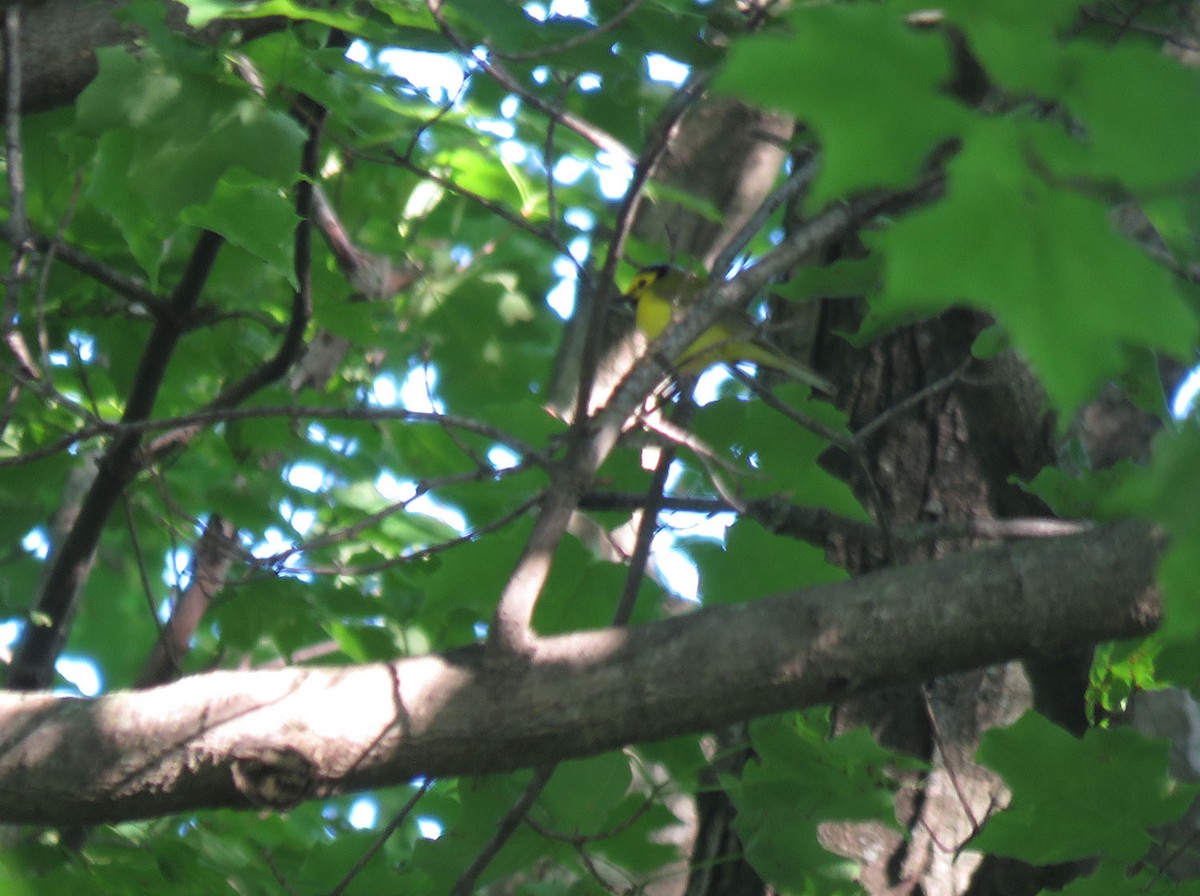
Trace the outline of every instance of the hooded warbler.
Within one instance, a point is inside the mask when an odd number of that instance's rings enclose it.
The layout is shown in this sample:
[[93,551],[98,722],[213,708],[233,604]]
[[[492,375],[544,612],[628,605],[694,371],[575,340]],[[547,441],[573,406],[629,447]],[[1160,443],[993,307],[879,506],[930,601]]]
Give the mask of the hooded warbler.
[[[751,362],[777,370],[828,395],[836,394],[831,383],[805,366],[771,348],[759,336],[749,318],[734,309],[720,317],[714,325],[700,335],[677,359],[678,370],[685,374],[696,374],[717,363]],[[625,296],[635,307],[637,326],[648,339],[654,340],[695,301],[705,284],[697,278],[676,268],[660,264],[639,269],[626,290]]]

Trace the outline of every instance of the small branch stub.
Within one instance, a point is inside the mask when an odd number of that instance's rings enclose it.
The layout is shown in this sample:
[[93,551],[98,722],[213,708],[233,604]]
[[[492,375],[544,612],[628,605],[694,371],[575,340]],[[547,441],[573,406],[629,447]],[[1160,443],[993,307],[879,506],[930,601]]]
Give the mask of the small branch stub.
[[231,774],[235,788],[255,806],[280,812],[293,809],[316,794],[317,775],[315,766],[299,751],[289,748],[264,750],[261,754],[234,758],[231,768]]

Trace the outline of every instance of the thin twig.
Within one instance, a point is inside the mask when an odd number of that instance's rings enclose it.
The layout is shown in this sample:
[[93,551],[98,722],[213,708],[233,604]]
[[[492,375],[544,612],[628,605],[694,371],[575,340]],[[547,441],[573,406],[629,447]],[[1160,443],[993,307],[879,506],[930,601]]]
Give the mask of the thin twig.
[[670,444],[685,448],[704,461],[709,461],[731,473],[741,476],[762,477],[752,471],[744,469],[717,454],[716,450],[682,426],[675,420],[655,419],[649,415],[643,415],[638,419],[646,429],[659,435]]
[[[74,612],[104,526],[124,488],[140,468],[137,455],[140,444],[140,433],[124,433],[113,440],[98,462],[98,468],[72,526],[53,553],[34,608],[49,624],[24,627],[8,671],[7,686],[18,691],[43,688],[52,680],[55,661],[64,644]],[[127,397],[122,419],[126,422],[145,420],[152,409],[186,319],[196,305],[224,240],[219,234],[206,230],[201,233],[169,302],[174,313],[160,317],[146,342]]]
[[972,361],[969,357],[949,373],[888,408],[853,434],[848,436],[793,408],[756,380],[733,367],[734,376],[753,391],[765,404],[807,429],[825,438],[845,451],[855,462],[864,478],[879,527],[878,531],[885,557],[895,558],[896,539],[887,516],[882,494],[867,460],[865,442],[869,436],[927,398],[948,388],[961,378]]
[[963,810],[972,827],[972,836],[980,831],[980,824],[961,785],[956,771],[946,748],[946,744],[930,695],[928,686],[922,685],[920,690],[934,743],[942,756],[947,774]]
[[289,571],[304,572],[321,575],[365,576],[408,564],[412,564],[444,552],[461,545],[473,542],[514,522],[538,505],[544,499],[540,493],[529,498],[507,512],[487,523],[476,527],[464,534],[437,544],[411,552],[389,560],[367,565],[350,565],[338,564],[327,566],[305,566],[289,567]]
[[[633,551],[630,556],[626,578],[611,624],[616,627],[626,625],[631,619],[641,585],[645,577],[654,536],[658,528],[659,510],[670,469],[676,454],[676,447],[673,443],[660,451],[657,463],[646,492],[646,504],[641,513]],[[675,427],[686,432],[686,428],[695,410],[695,404],[690,398],[690,390],[686,390],[675,409],[671,422]]]
[[609,20],[594,27],[585,33],[565,39],[557,44],[546,45],[530,51],[509,53],[492,48],[492,53],[495,57],[509,61],[540,61],[584,45],[599,38],[615,28],[645,2],[645,0],[632,0]]
[[1095,9],[1084,7],[1079,10],[1082,17],[1096,24],[1111,26],[1118,30],[1113,39],[1114,44],[1123,32],[1140,34],[1160,40],[1180,50],[1193,53],[1200,49],[1200,42],[1181,33],[1177,30],[1165,27],[1139,23],[1133,20],[1132,16],[1127,15],[1119,19],[1110,18]]
[[732,376],[752,391],[765,405],[786,417],[803,428],[844,449],[851,450],[853,446],[853,438],[845,433],[827,425],[813,417],[800,411],[780,398],[770,389],[765,386],[758,379],[747,374],[734,365],[725,365]]
[[264,862],[275,880],[283,889],[285,896],[299,896],[299,892],[291,882],[286,878],[269,848],[264,848],[259,852]]
[[814,155],[789,175],[784,182],[768,196],[754,213],[731,238],[715,259],[713,266],[713,274],[719,277],[724,275],[731,270],[737,257],[763,227],[774,212],[781,207],[809,185],[818,171],[818,157]]
[[67,449],[83,441],[104,436],[118,436],[213,425],[240,420],[279,417],[293,420],[396,421],[411,423],[425,423],[459,429],[491,439],[510,448],[520,456],[539,465],[546,465],[548,461],[540,451],[523,440],[487,423],[456,415],[394,408],[283,405],[246,408],[216,408],[157,420],[113,421],[98,420],[84,407],[57,392],[39,389],[39,393],[47,400],[59,403],[91,422],[79,430],[32,451],[20,455],[0,459],[0,468],[24,465]]
[[870,496],[881,538],[883,554],[888,563],[894,563],[898,556],[888,507],[884,501],[882,490],[877,482],[865,451],[861,450],[856,446],[852,451],[851,456],[858,466]]
[[155,603],[154,592],[150,582],[145,560],[131,506],[127,496],[122,496],[122,502],[125,514],[125,521],[143,594],[145,598],[149,614],[157,630],[157,636],[159,643],[166,643],[164,624],[160,618]]
[[502,219],[514,227],[543,241],[564,254],[569,254],[569,250],[552,230],[534,225],[520,214],[474,191],[459,185],[449,178],[432,170],[425,168],[397,152],[385,149],[378,154],[364,153],[355,153],[355,157],[379,164],[393,164],[442,186],[447,191],[478,205],[490,213]]
[[[462,79],[458,88],[452,96],[447,95],[447,100],[438,106],[433,115],[423,121],[415,128],[401,157],[407,160],[411,160],[424,134],[451,112],[464,94],[469,86],[472,70],[465,66],[462,70]],[[432,97],[428,98],[432,101]]]
[[[19,371],[14,371],[14,377],[26,388],[41,399],[45,409],[52,409],[58,406],[65,408],[86,422],[87,427],[99,427],[118,426],[121,424],[110,424],[100,418],[89,408],[56,389],[52,384],[48,376],[38,381],[31,380]],[[63,438],[74,439],[78,432]],[[56,450],[62,450],[70,445],[64,444]],[[6,461],[0,460],[0,466],[6,465]],[[85,396],[91,399],[94,403],[94,396]],[[89,438],[98,432],[91,435],[85,435],[84,438]]]
[[78,347],[73,339],[69,335],[66,344],[69,348],[72,366],[78,378],[80,391],[90,406],[90,419],[101,419],[101,410],[94,391],[92,387],[88,364],[84,361]]
[[[554,143],[557,126],[557,118],[552,116],[548,119],[542,155],[542,166],[546,181],[547,197],[547,215],[549,226],[557,230],[557,198],[554,179]],[[564,81],[561,86],[557,103],[559,108],[564,105],[568,91],[574,82],[572,78]]]
[[[167,299],[155,293],[139,278],[128,276],[101,262],[63,240],[62,233],[66,223],[65,219],[54,239],[32,232],[25,232],[23,239],[33,250],[45,254],[55,253],[68,266],[93,279],[130,303],[144,307],[148,313],[156,316],[167,311]],[[20,246],[23,238],[14,229],[12,221],[0,222],[0,238],[14,246]]]
[[854,433],[851,440],[860,444],[877,430],[926,399],[950,387],[963,376],[972,363],[972,358],[968,357],[949,373],[889,407]]
[[810,431],[820,435],[847,452],[859,468],[866,484],[873,508],[884,555],[891,560],[896,554],[891,525],[881,491],[871,469],[861,443],[852,437],[848,437],[815,419],[793,408],[756,380],[735,369],[735,375],[740,381],[749,386],[764,403]]
[[[440,477],[419,483],[410,497],[389,504],[380,510],[370,514],[345,527],[329,531],[272,555],[258,559],[256,564],[277,570],[282,569],[285,563],[293,556],[340,544],[396,514],[404,511],[413,503],[436,489],[449,485],[492,479],[525,471],[529,467],[515,466],[499,472],[490,469],[480,468]],[[406,561],[411,562],[411,557],[405,557]]]
[[[830,511],[826,508],[793,504],[778,497],[751,499],[740,505],[721,498],[706,498],[663,496],[659,511],[675,511],[709,515],[734,512],[745,513],[758,521],[768,530],[822,547],[829,547],[833,535],[869,542],[879,540],[881,535],[876,524]],[[1039,538],[1057,538],[1081,533],[1093,527],[1089,522],[1033,517],[1002,519],[977,518],[960,521],[918,524],[891,528],[893,538],[899,545],[917,545],[953,538],[1008,540]],[[587,492],[580,498],[580,509],[596,511],[639,511],[646,506],[646,495],[642,493]]]
[[585,869],[602,889],[614,896],[619,896],[623,892],[617,889],[617,887],[610,883],[601,875],[592,858],[584,848],[583,844],[576,844],[575,849],[578,856]]
[[586,140],[598,149],[612,153],[621,161],[632,163],[634,156],[622,142],[602,129],[564,110],[556,110],[538,96],[527,89],[498,62],[482,54],[474,52],[472,46],[459,35],[449,24],[442,13],[443,0],[427,0],[426,6],[442,34],[465,56],[474,60],[490,76],[507,90],[519,96],[533,108],[552,118],[557,118],[560,123]]
[[82,172],[77,170],[67,207],[48,246],[44,249],[35,302],[35,318],[40,359],[48,379],[51,378],[49,357],[50,353],[49,332],[46,319],[46,299],[48,290],[50,273],[61,243],[70,224],[74,217],[83,182]]
[[528,812],[550,779],[556,766],[555,765],[535,767],[532,779],[518,799],[499,821],[493,834],[468,867],[460,874],[451,891],[451,896],[473,896],[477,879],[525,818]]
[[[453,427],[444,425],[440,428],[448,440],[480,470],[486,470],[489,474],[493,471],[487,463],[458,433]],[[432,391],[429,361],[425,358],[422,362],[422,384],[427,404],[432,408],[437,409],[437,404]]]
[[378,853],[395,832],[404,822],[433,783],[435,779],[425,778],[412,796],[383,829],[372,843],[354,863],[343,878],[330,891],[329,896],[341,896],[374,855]]

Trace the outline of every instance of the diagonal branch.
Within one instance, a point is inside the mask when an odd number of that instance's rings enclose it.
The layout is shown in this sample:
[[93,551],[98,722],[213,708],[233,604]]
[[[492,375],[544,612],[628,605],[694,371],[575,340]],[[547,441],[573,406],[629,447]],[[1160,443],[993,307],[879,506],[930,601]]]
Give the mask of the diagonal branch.
[[[301,96],[297,101],[295,114],[306,127],[308,134],[302,153],[300,175],[296,188],[296,209],[299,220],[295,233],[294,266],[297,284],[287,327],[275,353],[237,381],[228,385],[206,406],[205,410],[231,408],[282,377],[303,353],[305,332],[312,315],[311,275],[312,259],[312,238],[316,185],[319,176],[321,135],[327,110],[311,99]],[[146,453],[153,458],[182,449],[204,428],[199,426],[186,426],[166,433],[151,442]]]
[[233,524],[214,514],[208,521],[193,550],[191,581],[176,600],[169,619],[162,628],[159,639],[138,677],[135,687],[144,688],[174,680],[181,675],[181,659],[187,652],[193,636],[213,598],[224,586],[226,577],[234,555],[230,545],[237,534]]
[[497,61],[473,52],[471,47],[449,24],[442,12],[443,0],[426,0],[426,6],[442,34],[465,56],[474,60],[495,80],[505,89],[519,96],[534,109],[557,121],[589,142],[598,149],[609,152],[622,161],[629,162],[633,160],[633,155],[623,142],[597,126],[563,109],[557,109],[526,88]]
[[931,195],[941,180],[935,174],[908,190],[876,191],[828,207],[764,257],[731,280],[707,285],[684,318],[666,329],[618,385],[607,405],[590,418],[576,422],[570,433],[566,458],[552,470],[552,479],[543,507],[513,572],[499,597],[487,643],[496,658],[526,657],[533,652],[536,639],[531,628],[534,608],[549,573],[551,559],[581,495],[587,490],[593,476],[615,446],[626,422],[664,375],[663,358],[677,357],[687,346],[692,344],[722,313],[743,304],[773,278],[810,258],[879,214],[916,205]]
[[[116,436],[98,461],[96,474],[85,496],[76,521],[51,558],[34,611],[22,631],[5,684],[11,689],[30,690],[47,686],[52,680],[55,662],[65,640],[105,522],[128,482],[142,468],[138,454],[142,434],[132,431]],[[170,360],[191,311],[195,308],[224,239],[213,231],[204,231],[199,237],[185,271],[171,297],[167,312],[157,319],[136,370],[122,418],[122,422],[143,421],[149,416]]]
[[[147,284],[139,278],[127,275],[107,265],[58,237],[52,238],[44,234],[28,231],[24,238],[31,248],[40,253],[47,254],[52,253],[70,267],[94,280],[131,303],[145,307],[149,313],[157,315],[166,311],[166,300],[151,290]],[[16,247],[21,241],[17,228],[10,222],[0,222],[0,238]]]
[[[499,657],[526,654],[534,641],[531,625],[534,609],[549,573],[551,558],[576,509],[579,496],[585,491],[594,473],[614,445],[622,424],[662,375],[632,402],[615,431],[597,431],[589,412],[604,336],[609,289],[623,246],[641,200],[642,190],[656,161],[666,148],[672,129],[686,107],[698,97],[706,78],[695,78],[678,96],[674,109],[666,117],[659,135],[637,164],[617,218],[617,227],[603,270],[590,293],[591,301],[584,302],[577,326],[583,329],[583,341],[575,403],[565,460],[552,469],[552,482],[531,534],[497,602],[489,634],[488,647]],[[646,368],[644,362],[634,369]]]

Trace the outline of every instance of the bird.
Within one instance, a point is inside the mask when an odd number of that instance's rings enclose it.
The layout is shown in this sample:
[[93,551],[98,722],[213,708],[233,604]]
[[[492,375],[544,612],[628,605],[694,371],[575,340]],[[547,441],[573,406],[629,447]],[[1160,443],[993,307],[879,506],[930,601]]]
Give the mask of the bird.
[[[764,342],[747,316],[735,309],[724,314],[675,359],[680,374],[697,374],[716,363],[750,362],[777,370],[827,395],[835,395],[833,384],[802,364],[784,355]],[[694,303],[705,285],[699,278],[665,263],[639,268],[623,295],[634,307],[637,328],[650,340],[657,338],[680,314],[681,310]]]

